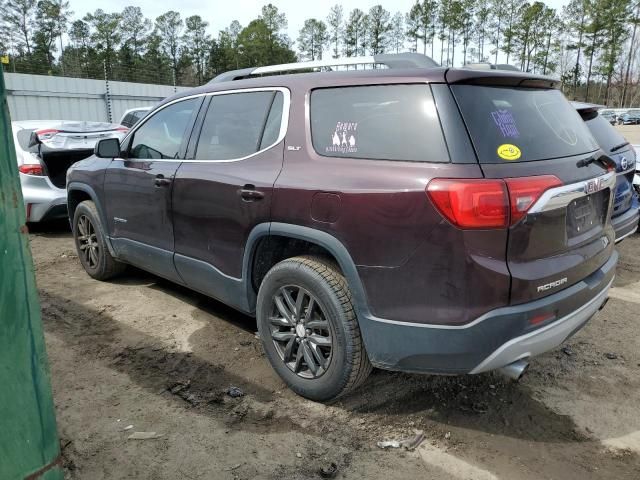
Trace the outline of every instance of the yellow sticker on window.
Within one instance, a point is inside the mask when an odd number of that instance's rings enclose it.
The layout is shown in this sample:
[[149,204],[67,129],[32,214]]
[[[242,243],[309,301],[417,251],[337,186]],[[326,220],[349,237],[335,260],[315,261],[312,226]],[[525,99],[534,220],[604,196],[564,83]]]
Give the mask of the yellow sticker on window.
[[503,144],[498,147],[497,152],[498,156],[503,159],[508,161],[512,161],[517,160],[521,157],[521,150],[516,146],[512,144]]

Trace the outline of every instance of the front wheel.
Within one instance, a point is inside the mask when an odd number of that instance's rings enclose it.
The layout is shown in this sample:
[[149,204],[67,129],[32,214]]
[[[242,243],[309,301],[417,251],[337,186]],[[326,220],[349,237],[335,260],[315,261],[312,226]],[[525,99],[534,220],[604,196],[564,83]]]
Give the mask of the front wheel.
[[299,395],[317,401],[331,400],[350,392],[364,382],[372,368],[366,353],[346,280],[335,266],[317,257],[301,256],[281,261],[269,271],[262,282],[257,298],[257,319],[260,336],[268,359],[275,370],[290,388]]
[[73,219],[73,235],[78,256],[83,267],[90,276],[99,280],[107,280],[119,274],[125,269],[126,265],[116,260],[110,253],[106,244],[106,239],[99,215],[94,202],[87,200],[80,203],[76,208]]

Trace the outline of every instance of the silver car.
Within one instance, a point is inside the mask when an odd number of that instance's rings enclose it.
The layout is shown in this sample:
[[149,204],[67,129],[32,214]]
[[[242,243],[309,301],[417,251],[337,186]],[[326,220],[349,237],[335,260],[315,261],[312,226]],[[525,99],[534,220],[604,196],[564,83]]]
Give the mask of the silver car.
[[111,137],[122,138],[129,129],[117,124],[97,122],[86,122],[55,120],[21,121],[12,122],[12,126],[20,179],[25,206],[27,222],[36,222],[67,217],[66,171],[74,163],[91,155],[98,140]]

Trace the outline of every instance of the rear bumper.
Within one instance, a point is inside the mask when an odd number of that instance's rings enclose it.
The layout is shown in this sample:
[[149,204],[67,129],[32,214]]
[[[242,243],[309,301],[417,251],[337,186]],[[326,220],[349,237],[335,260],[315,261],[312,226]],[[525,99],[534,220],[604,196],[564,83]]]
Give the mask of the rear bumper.
[[37,222],[59,218],[65,218],[67,215],[67,192],[52,185],[48,178],[44,176],[35,176],[20,174],[21,187],[27,216],[26,222]]
[[623,213],[611,219],[612,225],[615,231],[615,239],[616,243],[621,241],[626,237],[634,233],[638,228],[640,217],[640,211],[638,208],[638,204],[637,200],[634,200],[630,209]]
[[[407,323],[367,316],[360,318],[361,329],[369,358],[374,366],[385,369],[421,373],[452,374],[477,373],[500,368],[517,360],[537,355],[558,346],[588,322],[607,299],[610,286],[613,281],[618,255],[616,251],[600,269],[576,284],[559,292],[529,303],[495,309],[466,325],[454,326]],[[535,326],[531,326],[530,319],[537,315],[555,313],[560,318]]]

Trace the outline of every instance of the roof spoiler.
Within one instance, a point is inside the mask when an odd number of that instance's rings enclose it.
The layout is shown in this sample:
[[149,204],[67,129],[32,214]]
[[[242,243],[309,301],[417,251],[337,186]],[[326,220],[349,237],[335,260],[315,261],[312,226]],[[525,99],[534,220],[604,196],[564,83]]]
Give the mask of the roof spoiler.
[[225,72],[212,79],[209,83],[216,83],[237,80],[257,75],[266,75],[299,70],[312,70],[320,68],[328,68],[338,66],[361,65],[383,65],[390,69],[415,68],[430,68],[439,67],[440,65],[428,56],[417,53],[400,53],[398,54],[378,54],[370,56],[352,57],[344,57],[332,59],[274,65],[242,69]]

